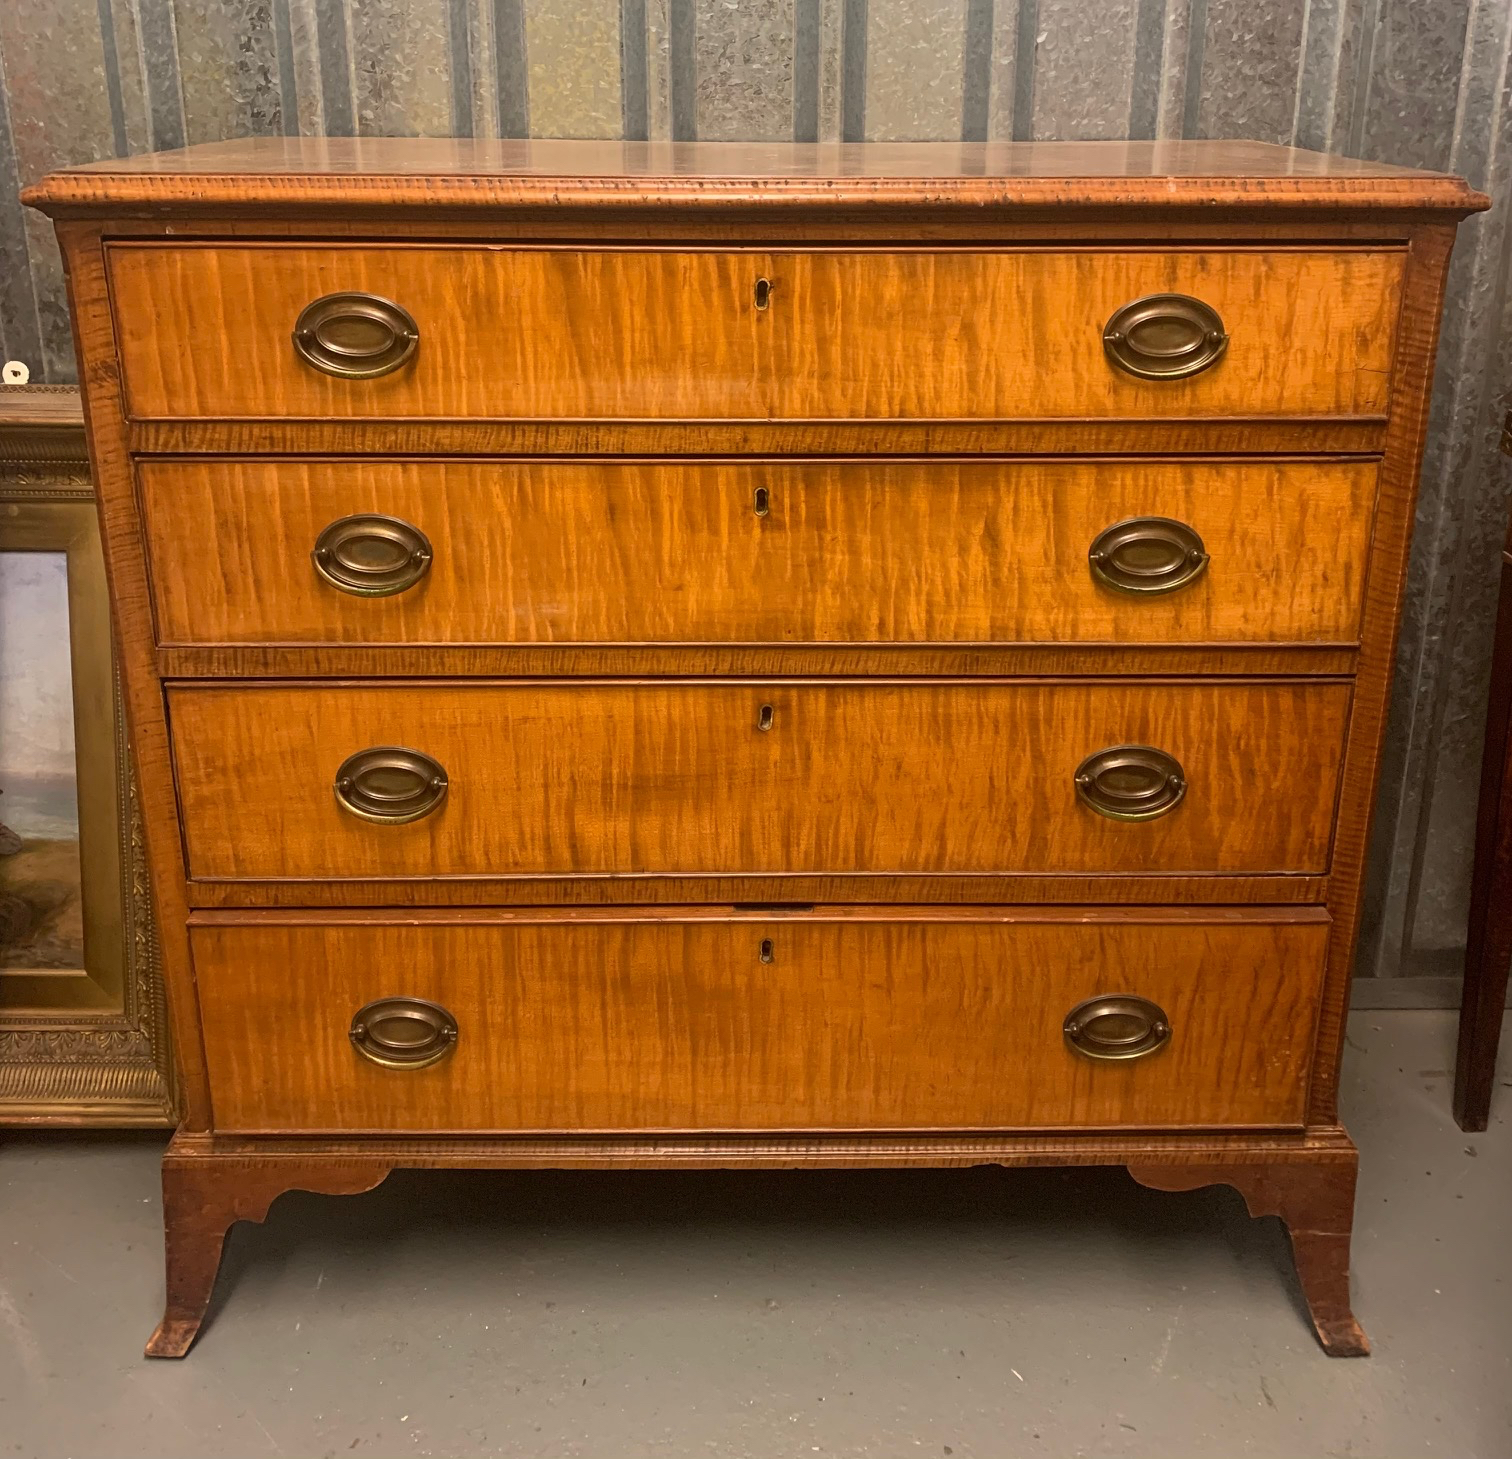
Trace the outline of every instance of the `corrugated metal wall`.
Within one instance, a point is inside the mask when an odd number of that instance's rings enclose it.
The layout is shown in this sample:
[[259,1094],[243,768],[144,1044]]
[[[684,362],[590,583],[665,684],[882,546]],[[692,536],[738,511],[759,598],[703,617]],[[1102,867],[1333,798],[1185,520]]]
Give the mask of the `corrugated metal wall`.
[[[234,136],[285,133],[751,139],[1249,137],[1461,172],[1500,199],[1507,193],[1512,122],[1509,93],[1510,0],[811,0],[0,0],[0,352],[29,361],[37,377],[60,382],[74,377],[60,269],[46,223],[18,207],[17,188],[56,165]],[[1504,204],[1467,227],[1455,264],[1382,800],[1362,970],[1392,977],[1453,974],[1462,942],[1497,546],[1504,527],[1509,476],[1495,445],[1508,394],[1512,312],[1507,286],[1511,237]]]

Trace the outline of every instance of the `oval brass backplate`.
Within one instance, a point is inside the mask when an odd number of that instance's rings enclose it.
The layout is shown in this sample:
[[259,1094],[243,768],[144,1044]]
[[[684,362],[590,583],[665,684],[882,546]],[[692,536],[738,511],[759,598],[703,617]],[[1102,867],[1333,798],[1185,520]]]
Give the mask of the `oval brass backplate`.
[[405,591],[424,579],[434,558],[430,542],[422,531],[400,519],[380,515],[360,514],[337,519],[322,530],[311,553],[316,572],[330,585],[350,595],[369,597],[391,596]]
[[1115,820],[1140,821],[1153,819],[1171,811],[1183,799],[1188,785],[1181,765],[1173,756],[1147,745],[1121,745],[1101,750],[1087,757],[1078,767],[1074,777],[1077,796],[1096,813]]
[[1119,369],[1142,379],[1169,380],[1191,377],[1215,365],[1227,349],[1229,337],[1216,310],[1198,299],[1178,294],[1156,294],[1133,301],[1116,310],[1104,327],[1103,340],[1108,359]]
[[445,801],[449,787],[448,776],[439,762],[421,752],[400,747],[381,746],[364,749],[347,758],[338,769],[333,786],[338,801],[344,810],[365,820],[382,824],[407,824],[432,813]]
[[1149,516],[1126,519],[1105,529],[1092,541],[1087,558],[1094,576],[1101,584],[1122,592],[1138,594],[1162,594],[1181,588],[1201,575],[1210,560],[1202,539],[1194,529],[1178,520]]
[[450,1012],[440,1005],[426,1000],[407,997],[386,997],[366,1004],[353,1015],[348,1036],[355,1050],[368,1060],[389,1068],[416,1069],[437,1063],[455,1049],[459,1027]]
[[346,292],[322,296],[305,307],[297,319],[292,336],[295,349],[310,365],[326,374],[345,379],[371,379],[396,371],[412,357],[419,343],[419,328],[407,311],[394,302],[367,293]]
[[1126,1060],[1147,1056],[1162,1048],[1171,1038],[1170,1023],[1164,1011],[1152,1001],[1135,995],[1105,995],[1084,1000],[1067,1014],[1063,1030],[1068,1045],[1082,1056],[1099,1060]]

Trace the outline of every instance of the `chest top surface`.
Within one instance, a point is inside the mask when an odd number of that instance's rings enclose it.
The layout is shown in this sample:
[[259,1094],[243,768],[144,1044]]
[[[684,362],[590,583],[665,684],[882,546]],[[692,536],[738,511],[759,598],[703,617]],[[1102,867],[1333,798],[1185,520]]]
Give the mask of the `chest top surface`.
[[1107,207],[1360,210],[1469,213],[1489,203],[1457,177],[1248,141],[909,143],[826,144],[290,137],[211,143],[176,151],[98,162],[56,173],[26,192],[25,202],[54,214],[141,208],[196,211],[248,205],[284,208],[419,205],[467,209],[527,206],[769,205],[1047,208]]

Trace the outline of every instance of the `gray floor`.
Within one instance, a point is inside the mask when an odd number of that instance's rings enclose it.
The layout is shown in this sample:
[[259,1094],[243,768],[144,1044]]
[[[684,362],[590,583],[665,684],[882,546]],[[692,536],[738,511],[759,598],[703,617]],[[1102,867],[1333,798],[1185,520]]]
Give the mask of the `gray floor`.
[[1488,1135],[1463,1137],[1448,1118],[1453,1019],[1446,1013],[1357,1013],[1351,1027],[1346,1114],[1364,1153],[1356,1253],[1356,1309],[1377,1347],[1368,1361],[1325,1360],[1302,1322],[1279,1223],[1249,1220],[1230,1191],[1162,1195],[1137,1188],[1120,1172],[928,1172],[815,1175],[400,1174],[364,1198],[284,1197],[266,1225],[233,1232],[212,1324],[186,1363],[145,1363],[138,1356],[160,1302],[156,1138],[11,1137],[0,1154],[0,1456],[186,1456],[691,1456],[1075,1456],[1506,1459],[1512,1452],[1512,1079]]

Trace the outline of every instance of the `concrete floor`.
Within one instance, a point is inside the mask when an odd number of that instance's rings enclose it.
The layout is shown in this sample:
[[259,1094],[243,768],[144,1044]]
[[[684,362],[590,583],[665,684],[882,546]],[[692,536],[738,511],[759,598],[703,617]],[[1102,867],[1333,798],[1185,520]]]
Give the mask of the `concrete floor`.
[[0,1457],[210,1459],[220,1456],[717,1456],[959,1456],[1349,1459],[1507,1459],[1512,1447],[1512,1080],[1504,1081],[1492,1131],[1466,1138],[1448,1117],[1453,1017],[1441,1013],[1364,1012],[1352,1022],[1345,1113],[1364,1154],[1355,1261],[1356,1309],[1377,1349],[1368,1361],[1325,1360],[1303,1322],[1279,1222],[1249,1220],[1231,1191],[1165,1195],[1137,1188],[1120,1171],[791,1174],[401,1174],[363,1198],[284,1197],[265,1226],[234,1230],[211,1324],[186,1363],[146,1363],[137,1355],[158,1313],[161,1283],[154,1136],[11,1136],[0,1150]]

